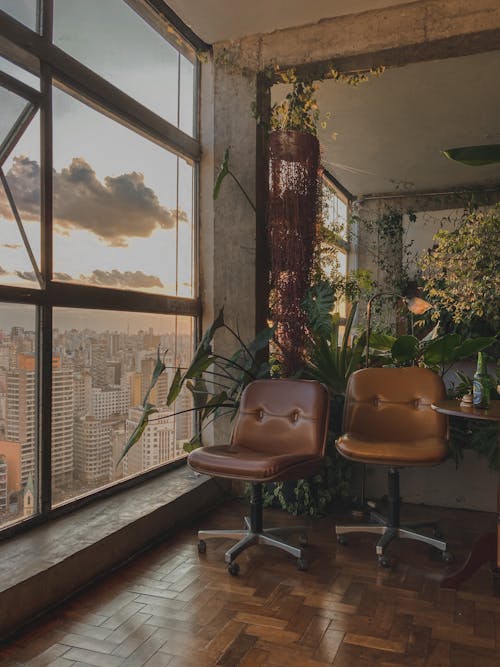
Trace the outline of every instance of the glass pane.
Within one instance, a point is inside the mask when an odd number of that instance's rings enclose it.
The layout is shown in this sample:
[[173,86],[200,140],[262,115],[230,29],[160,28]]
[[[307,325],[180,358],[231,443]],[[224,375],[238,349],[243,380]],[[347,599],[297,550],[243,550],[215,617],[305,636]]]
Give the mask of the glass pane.
[[0,115],[0,144],[3,143],[11,131],[17,119],[27,104],[26,100],[11,92],[4,88],[0,88],[0,107],[3,111]]
[[36,436],[36,403],[35,399],[36,377],[35,325],[36,315],[34,306],[0,303],[0,528],[33,515],[37,511],[38,485],[38,474]]
[[189,165],[183,160],[179,158],[179,172],[178,176],[179,180],[179,201],[178,242],[177,295],[185,297],[194,297],[193,274],[193,167]]
[[340,229],[340,234],[344,239],[346,235],[347,221],[347,206],[340,198],[336,197],[337,203],[337,223]]
[[[173,407],[165,408],[167,393],[176,365],[187,366],[192,356],[194,320],[188,317],[58,308],[54,310],[53,403],[52,454],[53,478],[53,503],[58,504],[185,455],[182,444],[193,435],[193,419],[191,411],[175,417],[172,413],[192,408],[191,395],[188,391],[180,395]],[[159,348],[166,352],[165,361],[167,368],[148,399],[159,408],[141,438],[117,467],[117,463],[126,441],[140,420],[143,398],[150,383]]]
[[[172,295],[176,295],[177,207],[177,157],[62,92],[54,90],[54,279],[59,280]],[[179,211],[180,219],[188,219],[189,211]]]
[[54,43],[100,75],[173,124],[178,125],[178,51],[143,20],[122,0],[58,0],[54,1]]
[[347,213],[348,211],[346,203],[328,186],[323,186],[323,213],[324,223],[327,228],[331,229],[345,240],[347,228]]
[[[39,114],[37,113],[23,133],[3,166],[8,184],[23,224],[24,231],[38,267],[40,267],[40,130]],[[40,286],[27,250],[2,184],[0,182],[0,283],[39,289]]]
[[179,103],[179,128],[188,134],[194,136],[194,107],[195,85],[194,77],[195,72],[193,63],[180,54],[180,80]]
[[40,89],[40,85],[39,78],[8,60],[0,55],[0,70],[8,74],[38,90]]
[[28,27],[33,30],[37,30],[37,0],[0,0],[0,9]]

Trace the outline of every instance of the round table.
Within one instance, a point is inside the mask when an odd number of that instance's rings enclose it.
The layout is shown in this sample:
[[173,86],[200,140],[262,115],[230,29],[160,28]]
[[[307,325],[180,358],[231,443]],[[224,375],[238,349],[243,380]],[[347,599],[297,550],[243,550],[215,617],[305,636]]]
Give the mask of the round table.
[[[442,580],[441,586],[451,588],[457,588],[462,582],[468,578],[484,563],[490,562],[495,569],[500,569],[500,477],[497,487],[497,531],[484,534],[477,541],[463,566],[454,573]],[[439,401],[432,405],[433,410],[447,415],[471,419],[486,420],[500,422],[500,400],[491,401],[489,409],[479,409],[472,406],[462,406],[458,400]],[[499,431],[499,448],[500,446],[500,429]]]

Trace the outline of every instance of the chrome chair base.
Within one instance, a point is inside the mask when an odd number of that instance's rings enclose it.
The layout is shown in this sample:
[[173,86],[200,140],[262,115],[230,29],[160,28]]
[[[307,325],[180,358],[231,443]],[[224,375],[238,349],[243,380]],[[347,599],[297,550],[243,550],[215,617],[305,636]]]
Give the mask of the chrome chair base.
[[301,538],[301,543],[305,545],[307,543],[306,530],[306,526],[292,526],[263,529],[259,531],[252,530],[250,517],[245,517],[245,529],[239,530],[202,530],[198,531],[198,539],[202,541],[213,538],[234,539],[240,540],[225,553],[225,562],[230,565],[236,558],[240,554],[246,549],[254,544],[259,544],[271,546],[278,548],[290,554],[299,560],[303,560],[304,556],[303,549],[289,544],[279,537],[280,535],[297,532],[302,533]]
[[425,543],[441,551],[443,560],[447,562],[451,561],[451,555],[448,551],[448,544],[437,536],[431,536],[417,532],[416,528],[432,527],[437,534],[437,522],[426,522],[412,523],[401,526],[390,525],[389,521],[382,515],[377,512],[372,511],[370,514],[370,523],[363,524],[335,525],[335,531],[338,543],[345,543],[343,536],[349,533],[362,532],[377,534],[381,536],[376,545],[376,553],[379,558],[384,556],[386,548],[395,538],[411,539]]

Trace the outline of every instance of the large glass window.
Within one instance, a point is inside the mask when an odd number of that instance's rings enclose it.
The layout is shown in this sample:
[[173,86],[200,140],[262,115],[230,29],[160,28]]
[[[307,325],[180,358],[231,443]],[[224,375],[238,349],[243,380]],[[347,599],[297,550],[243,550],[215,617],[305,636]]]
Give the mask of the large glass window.
[[0,9],[12,16],[13,18],[22,23],[31,29],[36,30],[39,23],[38,18],[38,0],[0,0]]
[[193,64],[152,27],[144,21],[122,0],[54,0],[54,43],[72,56],[140,102],[189,134],[193,134]]
[[[52,394],[52,500],[55,505],[132,475],[137,474],[184,456],[183,444],[192,437],[191,393],[181,394],[172,406],[166,406],[168,390],[176,367],[188,365],[193,347],[193,319],[188,317],[139,313],[126,313],[97,310],[58,308],[54,310],[53,331]],[[143,398],[150,384],[159,349],[167,367],[149,397],[158,409],[138,442],[119,464],[119,460],[126,441],[141,419]]]
[[[348,266],[348,199],[338,191],[330,180],[325,177],[323,181],[322,214],[322,221],[324,228],[325,246],[323,254],[324,258],[322,269],[329,278],[339,277],[343,280],[347,278]],[[336,303],[336,309],[342,318],[347,317],[347,304],[344,297]]]
[[67,94],[56,89],[54,95],[54,278],[60,280],[173,295],[192,296],[192,264],[191,241],[193,229],[192,206],[192,167],[172,153],[117,123]]
[[[49,515],[52,509],[185,457],[183,446],[193,433],[191,393],[181,392],[173,406],[166,407],[168,388],[176,366],[188,366],[194,347],[197,327],[195,186],[199,143],[195,141],[197,68],[194,48],[177,35],[165,18],[136,3],[140,15],[124,0],[46,0],[0,0],[0,9],[5,12],[0,23],[0,71],[4,72],[0,85],[0,381],[0,529],[14,526],[38,514]],[[149,397],[158,409],[136,445],[119,461],[125,443],[141,419],[142,403],[160,350],[168,367]],[[38,15],[44,15],[44,42],[29,37],[39,24]]]
[[[7,104],[7,112],[0,122],[1,129],[0,133],[5,143],[10,138],[6,153],[0,161],[2,172],[0,186],[0,284],[6,284],[40,288],[40,130],[39,113],[29,120],[31,105],[0,87],[0,100],[5,101],[13,98],[11,105]],[[14,106],[14,100],[17,104],[16,113],[12,113]],[[24,119],[29,121],[26,127]]]

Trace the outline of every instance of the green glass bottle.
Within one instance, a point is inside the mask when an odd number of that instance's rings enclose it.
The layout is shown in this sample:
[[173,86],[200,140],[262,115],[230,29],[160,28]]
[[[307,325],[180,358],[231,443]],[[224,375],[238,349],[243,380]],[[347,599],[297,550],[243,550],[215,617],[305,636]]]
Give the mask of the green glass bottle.
[[480,351],[478,354],[477,368],[473,378],[473,404],[475,408],[486,409],[489,407],[490,401],[489,377],[486,371],[486,354]]

